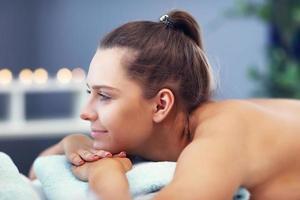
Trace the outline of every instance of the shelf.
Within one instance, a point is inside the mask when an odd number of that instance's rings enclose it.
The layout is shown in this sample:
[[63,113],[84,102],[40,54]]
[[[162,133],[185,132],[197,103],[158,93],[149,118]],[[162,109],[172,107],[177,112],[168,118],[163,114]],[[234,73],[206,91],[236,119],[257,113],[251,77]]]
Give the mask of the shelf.
[[[43,84],[32,84],[28,85],[24,84],[18,80],[12,80],[11,84],[4,85],[0,85],[0,94],[8,95],[9,101],[7,107],[7,114],[6,121],[0,121],[0,138],[15,137],[48,137],[61,135],[65,135],[73,133],[88,133],[90,128],[89,122],[79,119],[80,111],[87,96],[85,90],[86,86],[84,82],[78,82],[72,81],[66,84],[60,83],[56,79],[50,78]],[[70,118],[66,118],[35,120],[30,120],[26,119],[25,106],[26,100],[25,98],[27,94],[34,93],[52,93],[55,92],[70,92],[74,94],[74,101],[72,104],[72,115]]]
[[60,135],[66,135],[74,133],[88,133],[90,130],[90,123],[82,120],[67,119],[53,120],[47,120],[38,120],[26,121],[26,123],[20,124],[14,124],[10,122],[0,122],[0,139],[6,137],[33,137],[31,136],[46,137]]
[[34,92],[40,92],[38,93],[46,92],[50,92],[71,91],[76,91],[85,93],[86,86],[85,83],[79,82],[72,82],[65,84],[59,83],[57,80],[53,79],[49,79],[46,83],[40,84],[29,84],[27,85],[20,82],[16,80],[13,80],[10,84],[6,85],[0,85],[0,93],[8,94],[10,93],[19,92],[23,93]]

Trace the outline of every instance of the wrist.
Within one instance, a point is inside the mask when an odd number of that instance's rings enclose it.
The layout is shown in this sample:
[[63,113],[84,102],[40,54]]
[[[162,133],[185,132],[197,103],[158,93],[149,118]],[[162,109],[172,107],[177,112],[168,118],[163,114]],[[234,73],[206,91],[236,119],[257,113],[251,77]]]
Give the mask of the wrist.
[[[125,174],[126,172],[123,167],[121,163],[111,158],[104,158],[95,162],[99,163],[95,166],[96,167],[91,168],[88,176],[88,180],[92,179],[95,177],[97,177],[97,179],[103,179],[110,175],[115,173],[116,174]],[[104,178],[102,178],[103,176]]]
[[[112,169],[104,171],[96,170],[91,173],[89,177],[89,186],[92,191],[98,196],[105,200],[107,199],[111,200],[120,199],[128,200],[132,198],[130,198],[129,187],[127,179],[125,173],[120,170],[115,170]],[[118,191],[117,193],[115,192]]]

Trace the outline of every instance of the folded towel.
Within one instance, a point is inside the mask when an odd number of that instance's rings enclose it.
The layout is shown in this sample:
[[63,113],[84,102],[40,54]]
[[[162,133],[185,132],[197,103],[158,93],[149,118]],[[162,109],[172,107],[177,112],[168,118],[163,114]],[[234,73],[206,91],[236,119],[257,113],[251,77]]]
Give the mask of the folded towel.
[[[63,200],[70,199],[75,200],[88,199],[92,198],[89,191],[87,183],[80,181],[73,176],[70,169],[70,165],[64,156],[60,156],[56,155],[56,156],[41,157],[36,160],[34,164],[34,169],[39,180],[41,181],[43,188],[48,200]],[[127,172],[131,195],[136,199],[142,199],[141,196],[158,191],[172,180],[176,164],[175,162],[142,162],[133,166],[133,169]],[[234,195],[234,200],[249,200],[249,192],[242,188]]]
[[[87,183],[80,181],[73,176],[70,170],[70,165],[64,156],[57,156],[41,157],[36,160],[34,165],[39,181],[31,182],[22,175],[9,157],[4,153],[0,153],[0,200],[25,200],[29,199],[34,200],[40,200],[44,199],[51,200],[66,200],[70,199],[75,200],[90,199],[94,199],[93,194],[89,191]],[[132,170],[127,173],[131,193],[135,200],[142,200],[150,199],[154,196],[155,192],[159,190],[171,181],[176,165],[174,162],[145,162],[143,163],[135,164]],[[235,194],[234,200],[249,200],[249,192],[242,188]]]
[[71,165],[66,160],[65,156],[57,155],[42,157],[37,158],[34,163],[34,168],[36,175],[38,179],[41,183],[44,191],[48,200],[66,200],[71,199],[78,200],[87,199],[88,193],[89,192],[87,183],[80,181],[73,176],[70,169]]
[[2,152],[0,152],[0,200],[36,200],[40,199],[38,195],[34,189],[19,172],[17,168],[9,156]]

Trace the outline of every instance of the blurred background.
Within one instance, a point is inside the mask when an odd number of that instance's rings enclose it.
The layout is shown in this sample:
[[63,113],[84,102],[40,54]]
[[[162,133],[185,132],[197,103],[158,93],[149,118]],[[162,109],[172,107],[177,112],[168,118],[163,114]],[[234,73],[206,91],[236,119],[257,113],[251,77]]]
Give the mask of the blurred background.
[[79,118],[80,109],[85,99],[85,87],[84,78],[88,69],[89,63],[94,53],[100,38],[117,26],[132,20],[147,20],[158,21],[159,17],[172,9],[182,9],[191,13],[197,20],[201,26],[204,39],[205,49],[212,65],[218,83],[215,93],[215,99],[262,97],[281,97],[300,98],[300,0],[216,0],[212,1],[206,0],[152,0],[138,1],[140,0],[117,1],[91,0],[87,1],[73,0],[0,0],[0,151],[4,151],[11,156],[22,173],[27,173],[32,162],[40,151],[60,140],[64,136],[71,133],[88,133],[90,124],[82,122]]

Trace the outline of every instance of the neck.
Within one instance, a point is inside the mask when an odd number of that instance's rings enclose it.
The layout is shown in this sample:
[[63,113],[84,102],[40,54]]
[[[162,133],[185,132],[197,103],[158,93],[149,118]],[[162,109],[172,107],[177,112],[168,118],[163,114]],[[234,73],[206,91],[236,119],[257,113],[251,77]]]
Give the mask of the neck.
[[153,130],[153,136],[147,141],[147,145],[143,145],[143,147],[141,147],[138,155],[147,159],[157,161],[177,161],[181,153],[186,146],[192,142],[196,129],[206,117],[210,115],[212,109],[210,105],[215,103],[212,101],[208,101],[199,107],[189,115],[183,111],[169,114],[171,115],[160,124],[156,124]]
[[155,125],[152,136],[147,142],[147,146],[142,147],[141,156],[145,158],[150,160],[161,161],[177,161],[178,158],[182,151],[191,141],[188,116],[184,112],[180,112],[173,116],[171,116],[164,120],[164,122]]

